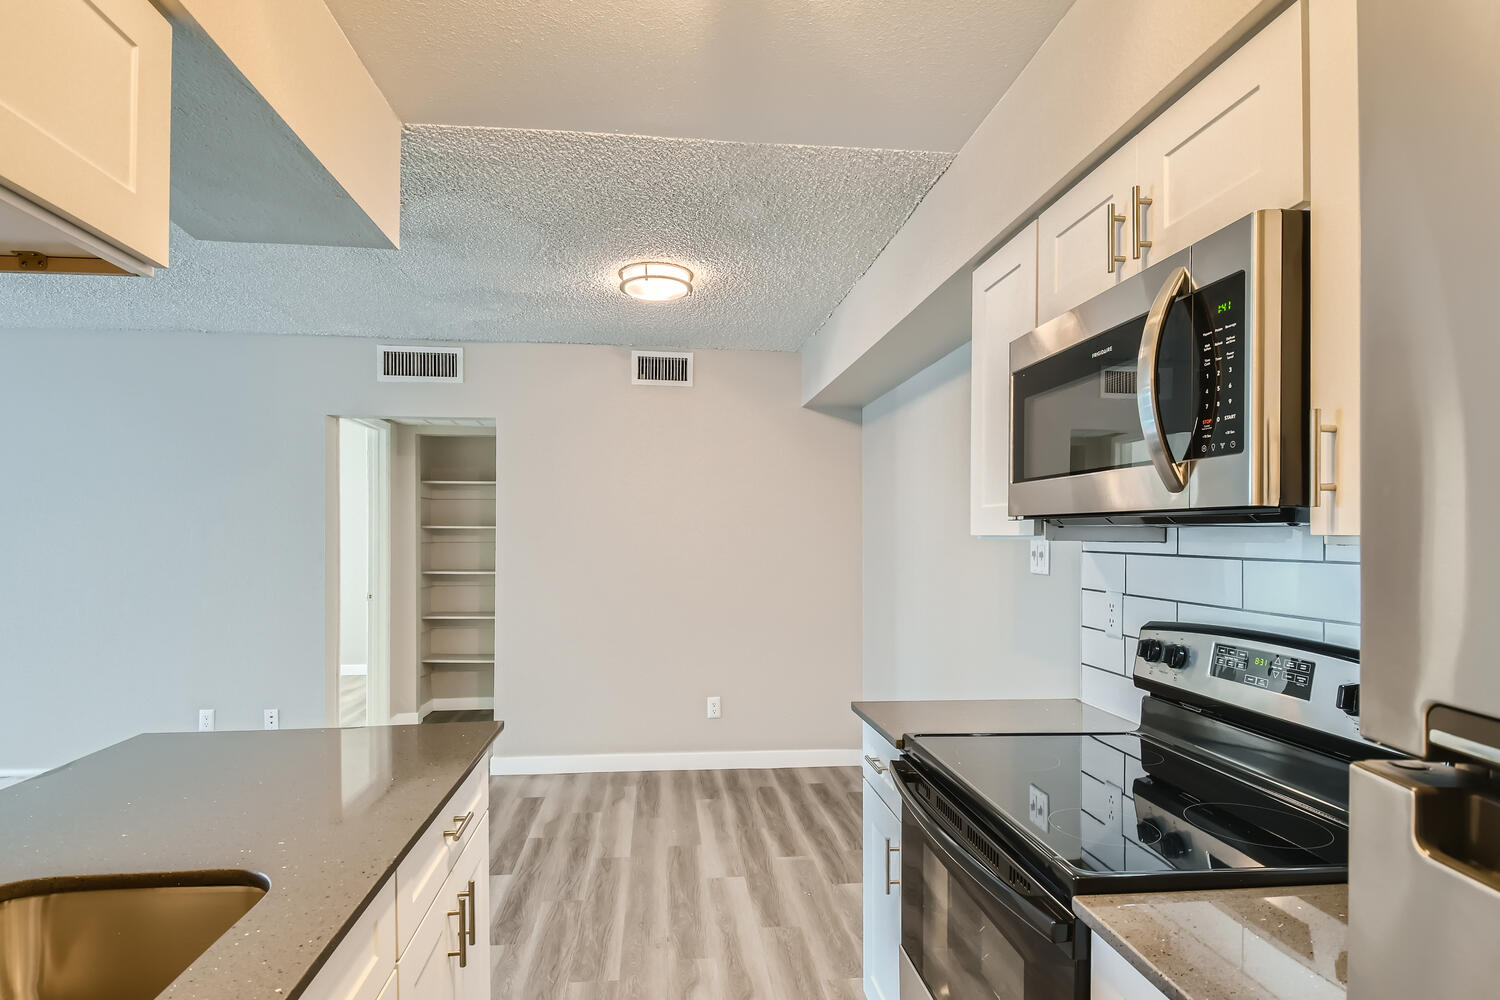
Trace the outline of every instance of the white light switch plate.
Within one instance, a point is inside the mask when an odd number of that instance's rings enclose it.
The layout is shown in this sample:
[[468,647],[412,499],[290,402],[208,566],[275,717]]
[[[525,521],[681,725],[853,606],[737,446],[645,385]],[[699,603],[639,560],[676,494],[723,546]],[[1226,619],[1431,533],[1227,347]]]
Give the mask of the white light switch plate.
[[1046,537],[1035,538],[1030,541],[1029,560],[1029,570],[1032,575],[1050,575],[1050,542]]
[[1108,591],[1105,594],[1106,611],[1105,624],[1105,633],[1108,638],[1117,639],[1122,638],[1121,626],[1123,611],[1123,593]]
[[1028,821],[1044,833],[1049,831],[1049,795],[1034,784],[1030,784],[1028,800]]

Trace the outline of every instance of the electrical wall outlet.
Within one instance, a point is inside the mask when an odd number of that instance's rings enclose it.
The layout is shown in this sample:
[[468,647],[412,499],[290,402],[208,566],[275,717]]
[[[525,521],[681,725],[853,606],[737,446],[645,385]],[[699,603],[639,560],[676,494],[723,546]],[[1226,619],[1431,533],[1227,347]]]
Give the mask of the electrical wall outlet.
[[1121,626],[1123,611],[1123,593],[1108,591],[1105,594],[1105,633],[1108,638],[1117,639],[1122,638]]
[[711,696],[707,698],[706,717],[709,719],[719,719],[721,716],[721,701],[719,696]]
[[210,708],[207,708],[198,710],[198,732],[210,732],[215,730],[215,710]]
[[1046,537],[1035,538],[1030,541],[1029,560],[1029,570],[1032,575],[1050,575],[1050,542]]
[[1028,800],[1028,821],[1042,832],[1049,832],[1049,797],[1047,793],[1034,784],[1030,784]]
[[279,710],[274,708],[264,709],[263,718],[263,728],[266,730],[275,730],[279,729]]

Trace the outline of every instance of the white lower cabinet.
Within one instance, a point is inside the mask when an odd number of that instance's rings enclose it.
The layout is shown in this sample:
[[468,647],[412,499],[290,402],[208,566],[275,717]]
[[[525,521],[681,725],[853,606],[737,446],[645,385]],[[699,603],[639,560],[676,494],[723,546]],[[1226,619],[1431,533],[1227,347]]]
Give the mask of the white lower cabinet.
[[437,838],[429,842],[425,833],[382,887],[303,995],[309,1000],[489,1000],[490,990],[487,770],[481,764],[443,808],[433,826]]
[[1090,1000],[1166,1000],[1165,995],[1151,983],[1115,949],[1096,934],[1091,938],[1090,967]]
[[900,853],[901,827],[899,817],[870,783],[865,780],[863,786],[863,858],[864,992],[868,1000],[899,1000],[901,925]]

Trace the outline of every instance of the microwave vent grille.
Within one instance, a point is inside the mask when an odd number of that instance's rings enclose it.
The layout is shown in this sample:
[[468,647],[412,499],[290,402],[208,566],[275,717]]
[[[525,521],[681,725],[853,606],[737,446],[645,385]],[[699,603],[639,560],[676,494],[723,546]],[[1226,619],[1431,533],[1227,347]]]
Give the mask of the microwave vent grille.
[[1106,399],[1127,398],[1134,399],[1137,394],[1137,369],[1132,366],[1120,366],[1104,369],[1101,373],[1101,397]]

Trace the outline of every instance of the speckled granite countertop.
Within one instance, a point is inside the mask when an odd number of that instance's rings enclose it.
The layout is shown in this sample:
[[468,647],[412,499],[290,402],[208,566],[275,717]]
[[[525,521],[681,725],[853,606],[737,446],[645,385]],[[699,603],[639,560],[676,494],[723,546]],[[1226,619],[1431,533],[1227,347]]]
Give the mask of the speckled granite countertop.
[[221,1000],[230,996],[289,1000],[301,991],[428,822],[486,754],[503,724],[483,722],[365,728],[142,735],[0,791],[0,897],[10,883],[38,879],[64,883],[68,876],[231,869],[261,873],[272,888],[161,995],[172,1000]]
[[1347,979],[1347,885],[1335,885],[1160,893],[1078,896],[1073,899],[1074,912],[1170,999],[1175,1000],[1321,1000],[1345,996]]
[[1137,728],[1136,724],[1073,699],[1003,699],[999,700],[863,701],[850,703],[853,711],[899,750],[903,735],[958,735],[1047,733],[1130,732]]

